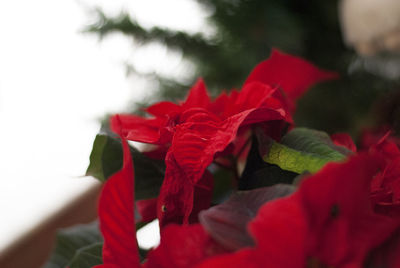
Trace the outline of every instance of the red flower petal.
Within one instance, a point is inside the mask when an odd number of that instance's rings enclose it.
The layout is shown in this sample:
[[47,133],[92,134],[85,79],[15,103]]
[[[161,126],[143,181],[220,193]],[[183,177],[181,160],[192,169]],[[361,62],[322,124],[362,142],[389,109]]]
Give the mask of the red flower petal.
[[171,115],[180,113],[182,109],[181,108],[180,106],[176,104],[171,102],[163,101],[150,106],[146,110],[148,113],[157,117],[163,117],[167,116],[167,115],[171,117]]
[[185,111],[187,109],[196,107],[197,108],[207,108],[211,102],[207,92],[205,84],[203,80],[199,79],[191,89],[188,96],[186,100],[182,105],[182,107]]
[[222,248],[217,245],[204,230],[202,226],[198,224],[194,225],[186,226],[171,225],[167,226],[162,232],[160,246],[148,253],[148,260],[143,267],[147,268],[189,268],[193,267],[200,262],[212,256],[225,252]]
[[166,137],[161,137],[160,133],[162,128],[166,125],[166,119],[160,118],[154,118],[150,119],[137,116],[133,115],[120,115],[111,117],[111,128],[114,129],[119,128],[121,133],[126,139],[146,143],[157,144],[161,144],[164,142],[160,142],[160,138],[166,139]]
[[137,200],[136,202],[136,206],[137,210],[141,217],[141,222],[149,222],[157,218],[157,198],[151,198],[153,199],[141,200]]
[[357,150],[356,146],[353,141],[350,135],[346,133],[336,133],[330,136],[332,140],[335,145],[342,146],[348,149],[353,152],[357,152]]
[[[248,191],[243,191],[233,194],[226,202],[212,207],[200,213],[199,216],[200,222],[208,233],[223,247],[230,251],[234,251],[255,245],[254,240],[247,230],[248,223],[254,220],[254,217],[261,206],[270,201],[291,194],[295,189],[295,187],[287,184],[280,184],[269,187],[260,188]],[[282,214],[289,212],[284,210]],[[262,233],[266,233],[264,229]],[[293,217],[297,218],[295,214]]]
[[390,136],[390,131],[384,137],[380,138],[376,145],[375,143],[369,147],[369,152],[383,155],[383,160],[381,164],[381,171],[373,180],[371,184],[371,198],[375,211],[380,214],[393,217],[400,217],[400,150],[394,141],[397,141]]
[[233,267],[231,268],[249,267],[260,268],[264,267],[279,268],[300,268],[305,267],[306,259],[305,242],[307,238],[308,227],[298,195],[293,195],[289,197],[266,203],[259,211],[256,217],[250,225],[250,230],[255,239],[257,244],[256,248],[245,248],[234,253],[219,255],[203,262],[196,268]]
[[283,53],[273,48],[270,58],[257,65],[246,80],[245,85],[254,81],[258,81],[273,86],[277,86],[283,89],[287,97],[293,102],[303,95],[308,88],[314,84],[326,80],[339,78],[337,73],[325,71],[320,69],[308,62],[300,58]]
[[365,267],[377,267],[396,268],[400,267],[400,230],[397,230],[391,238],[378,248],[373,251],[370,255],[366,263]]
[[121,268],[117,265],[111,264],[102,264],[94,266],[91,268]]
[[[102,267],[111,267],[114,265],[120,268],[130,268],[139,267],[139,258],[136,237],[134,214],[134,175],[133,164],[128,144],[126,140],[122,137],[123,152],[124,156],[123,166],[121,170],[108,179],[103,188],[100,197],[98,210],[100,222],[100,229],[104,237],[103,254],[103,261],[106,266]],[[121,130],[118,125],[119,115],[114,117],[113,131],[121,135]]]
[[[241,91],[237,95],[233,94],[234,99],[232,99],[230,104],[227,108],[229,108],[225,111],[226,117],[228,117],[247,110],[265,106],[267,100],[275,93],[276,89],[269,86],[269,85],[258,82],[253,82],[251,83],[245,84]],[[282,104],[277,107],[282,109]],[[276,107],[268,107],[272,109]]]
[[206,170],[197,183],[193,184],[186,176],[184,171],[176,164],[172,154],[168,154],[166,159],[168,167],[168,164],[174,168],[167,168],[166,174],[160,192],[158,200],[157,213],[161,228],[162,227],[169,223],[193,223],[198,222],[197,214],[202,210],[210,207],[213,187],[213,178],[211,173]]
[[224,115],[229,107],[231,106],[232,102],[232,95],[235,94],[237,95],[239,93],[235,90],[232,90],[230,95],[229,95],[224,91],[212,102],[208,108],[209,111],[220,118],[223,119],[225,118]]
[[309,254],[326,264],[336,266],[353,265],[360,268],[368,252],[386,240],[399,224],[390,218],[375,214],[371,205],[369,193],[370,183],[378,168],[380,162],[378,158],[360,154],[350,158],[349,162],[328,164],[322,171],[305,180],[300,189],[301,199],[307,215],[311,233],[309,247]]
[[298,264],[298,266],[292,266],[288,267],[280,266],[275,266],[271,263],[265,257],[258,254],[255,250],[251,249],[244,249],[232,254],[222,254],[212,258],[200,263],[200,264],[194,267],[199,268],[218,268],[222,267],[237,268],[261,268],[265,267],[272,268],[298,268],[305,266]]

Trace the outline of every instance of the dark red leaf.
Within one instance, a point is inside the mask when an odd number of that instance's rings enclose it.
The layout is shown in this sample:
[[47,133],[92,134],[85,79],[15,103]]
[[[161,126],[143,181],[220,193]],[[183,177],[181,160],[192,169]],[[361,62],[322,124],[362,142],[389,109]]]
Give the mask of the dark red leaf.
[[228,250],[233,251],[245,247],[254,246],[254,242],[247,230],[247,224],[256,216],[259,209],[263,204],[274,199],[288,195],[294,191],[294,186],[279,184],[274,186],[261,188],[249,191],[243,191],[235,193],[229,200],[219,205],[212,207],[207,210],[202,211],[199,215],[200,222],[207,231],[214,239]]

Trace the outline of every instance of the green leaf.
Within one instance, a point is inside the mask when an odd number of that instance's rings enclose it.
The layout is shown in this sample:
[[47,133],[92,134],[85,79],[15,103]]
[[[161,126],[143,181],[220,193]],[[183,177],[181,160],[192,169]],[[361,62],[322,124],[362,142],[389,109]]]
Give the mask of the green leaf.
[[70,228],[64,229],[58,232],[56,242],[56,246],[49,260],[45,265],[44,268],[59,268],[68,266],[70,262],[79,252],[79,250],[85,247],[91,246],[94,244],[102,243],[103,240],[100,232],[98,227],[98,223],[96,222],[90,224],[84,225],[80,225]]
[[283,137],[280,143],[277,142],[266,136],[259,133],[258,134],[260,145],[259,149],[263,159],[266,163],[277,165],[282,169],[300,174],[306,172],[314,173],[321,169],[326,163],[333,161],[342,161],[350,152],[344,148],[334,145],[329,136],[324,132],[302,128],[298,128],[291,131]]
[[279,166],[271,164],[264,162],[260,155],[259,150],[259,146],[257,138],[254,136],[252,139],[252,144],[247,158],[246,165],[239,182],[238,186],[239,190],[249,190],[270,186],[281,183],[288,184],[292,184],[294,179],[300,174],[289,171],[281,169]]
[[[123,159],[122,148],[120,140],[107,135],[98,134],[95,139],[90,157],[90,163],[86,173],[86,175],[95,177],[101,181],[104,181],[121,168]],[[135,175],[135,195],[137,200],[146,199],[157,197],[164,177],[165,169],[165,165],[164,161],[151,159],[136,149],[131,147],[130,149],[134,163]]]
[[327,158],[335,159],[339,160],[343,158],[343,155],[347,155],[353,153],[345,147],[335,145],[332,141],[329,135],[325,132],[312,129],[304,128],[295,128],[288,133],[281,139],[281,143],[295,150],[302,151],[321,156]]
[[94,244],[78,249],[75,255],[71,261],[68,266],[70,268],[90,268],[96,265],[104,263],[102,261],[102,251],[103,243],[94,243]]
[[113,139],[108,136],[99,134],[96,137],[93,144],[92,151],[90,157],[90,163],[86,173],[87,176],[92,176],[104,182],[108,177],[117,171],[122,167],[122,148],[120,144],[116,139]]

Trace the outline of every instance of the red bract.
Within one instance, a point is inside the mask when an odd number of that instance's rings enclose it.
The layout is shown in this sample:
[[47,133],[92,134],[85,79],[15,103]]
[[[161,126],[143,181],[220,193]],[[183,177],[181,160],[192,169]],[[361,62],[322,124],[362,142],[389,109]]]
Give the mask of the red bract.
[[[165,156],[166,168],[165,178],[158,198],[157,213],[161,226],[170,223],[187,223],[197,219],[196,212],[208,206],[207,200],[211,200],[212,188],[212,179],[205,178],[204,172],[213,161],[216,155],[224,155],[228,146],[233,144],[239,132],[244,133],[243,129],[256,124],[261,124],[273,138],[278,138],[285,122],[292,124],[292,112],[295,100],[306,91],[308,87],[317,82],[337,77],[333,73],[322,71],[302,59],[284,54],[274,50],[270,59],[259,64],[250,75],[240,92],[234,91],[229,94],[224,93],[213,101],[209,98],[203,81],[199,80],[191,90],[186,100],[182,103],[161,102],[153,105],[145,110],[152,116],[147,118],[130,115],[120,115],[121,131],[122,136],[129,140],[159,145],[163,148],[168,148]],[[199,208],[194,199],[199,191],[204,199]],[[116,124],[112,118],[112,125]]]
[[363,150],[367,150],[371,148],[369,147],[375,147],[384,142],[390,142],[394,144],[400,145],[400,138],[393,136],[392,133],[390,126],[382,126],[372,129],[364,129],[361,136],[360,141],[360,149]]
[[398,157],[385,163],[382,170],[374,179],[371,184],[371,198],[374,205],[375,211],[381,214],[394,216],[399,217],[400,215],[400,158]]
[[300,58],[295,57],[282,53],[277,50],[273,50],[271,56],[268,60],[261,63],[255,67],[245,82],[248,83],[258,81],[281,89],[274,94],[284,102],[291,113],[295,110],[295,102],[306,92],[309,87],[318,82],[326,80],[339,78],[338,77],[337,73],[329,72],[318,69],[313,65]]
[[[108,179],[103,188],[100,196],[98,209],[100,224],[100,229],[104,237],[103,254],[103,265],[96,266],[99,268],[132,268],[139,267],[139,257],[136,239],[136,233],[134,215],[134,173],[132,160],[129,147],[126,140],[122,137],[123,153],[123,166],[121,170]],[[121,135],[121,130],[118,116],[114,117],[113,131]]]
[[144,268],[181,268],[192,267],[213,256],[219,254],[227,252],[220,246],[208,235],[200,224],[195,224],[188,226],[169,225],[162,231],[161,242],[159,247],[149,252],[147,261],[144,265]]
[[395,268],[400,267],[400,230],[397,230],[385,243],[369,254],[368,261],[369,267],[376,267]]
[[304,180],[298,191],[289,197],[266,203],[260,210],[257,216],[250,225],[250,230],[256,242],[257,246],[251,249],[244,249],[233,254],[227,254],[215,257],[203,263],[198,267],[277,267],[281,268],[308,267],[362,267],[368,253],[387,240],[400,224],[400,220],[376,214],[373,210],[369,198],[369,185],[379,166],[377,157],[365,155],[358,155],[353,157],[346,163],[339,163],[329,164],[318,173]]
[[342,146],[346,148],[355,153],[356,151],[357,153],[357,148],[352,139],[350,135],[346,133],[336,133],[330,136],[335,145]]
[[379,173],[374,179],[371,184],[371,197],[374,207],[377,212],[385,215],[389,215],[397,217],[400,217],[400,151],[398,145],[394,142],[398,140],[390,136],[391,132],[389,131],[368,149],[373,153],[381,154],[383,159],[380,166],[381,171]]
[[308,258],[315,258],[322,263],[338,267],[361,267],[368,253],[387,239],[398,226],[399,222],[388,217],[378,215],[373,211],[370,201],[370,184],[379,167],[379,157],[360,154],[350,159],[346,164],[332,164],[310,179],[305,181],[299,191],[306,213],[309,229],[309,234],[307,252]]
[[[386,127],[384,127],[375,131],[369,131],[365,130],[361,138],[361,150],[367,151],[371,154],[377,154],[381,155],[380,170],[371,182],[370,188],[371,194],[370,198],[376,212],[386,215],[395,216],[400,216],[400,150],[398,146],[400,143],[398,138],[391,136],[391,131]],[[356,153],[357,150],[350,136],[344,133],[331,135],[335,144],[344,146]]]
[[153,198],[151,199],[141,200],[137,200],[135,204],[136,206],[136,208],[140,216],[140,221],[143,222],[149,222],[155,219],[156,217],[157,198]]

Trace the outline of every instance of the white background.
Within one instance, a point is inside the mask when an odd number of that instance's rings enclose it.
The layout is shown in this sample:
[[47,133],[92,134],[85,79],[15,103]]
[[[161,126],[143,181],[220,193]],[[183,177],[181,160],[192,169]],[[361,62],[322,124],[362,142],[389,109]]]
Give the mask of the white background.
[[158,44],[146,49],[133,49],[132,40],[116,34],[100,42],[96,36],[81,34],[80,30],[94,19],[88,13],[88,7],[101,6],[109,15],[117,15],[123,8],[148,28],[156,24],[171,28],[185,29],[192,32],[207,28],[204,21],[205,11],[199,9],[195,2],[187,0],[93,1],[11,0],[13,1],[0,1],[0,216],[0,252],[14,240],[28,231],[82,192],[96,181],[91,178],[82,178],[87,166],[92,143],[99,128],[98,119],[106,113],[115,113],[125,110],[132,99],[141,99],[145,94],[145,83],[126,77],[124,63],[129,60],[139,71],[146,72],[156,69],[159,73],[177,75],[181,74],[183,69],[178,54],[165,50]]

